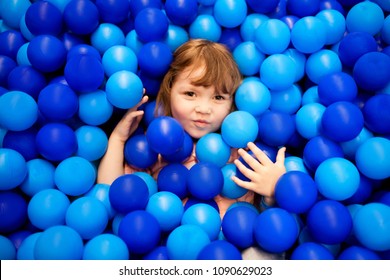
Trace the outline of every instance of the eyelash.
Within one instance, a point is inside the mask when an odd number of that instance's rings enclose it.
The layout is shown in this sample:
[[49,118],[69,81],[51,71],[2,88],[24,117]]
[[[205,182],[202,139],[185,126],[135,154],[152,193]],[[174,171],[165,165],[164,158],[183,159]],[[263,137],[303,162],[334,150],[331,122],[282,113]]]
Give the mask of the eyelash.
[[[216,95],[215,98],[217,100],[225,100],[226,98],[222,95]],[[195,95],[195,93],[191,91],[186,91],[185,94],[186,95],[191,97]]]

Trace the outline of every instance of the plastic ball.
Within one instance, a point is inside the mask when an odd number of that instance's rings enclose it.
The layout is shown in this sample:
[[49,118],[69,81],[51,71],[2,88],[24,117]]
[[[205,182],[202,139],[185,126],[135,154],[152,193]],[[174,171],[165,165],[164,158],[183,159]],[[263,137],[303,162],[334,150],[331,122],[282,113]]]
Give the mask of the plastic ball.
[[115,45],[111,47],[105,51],[102,58],[102,62],[106,75],[109,77],[116,72],[123,70],[129,71],[135,73],[136,73],[138,66],[138,60],[136,55],[132,49],[126,46]]
[[29,202],[28,207],[28,216],[31,223],[36,227],[43,230],[56,225],[61,225],[65,224],[65,218],[66,212],[70,204],[69,198],[65,194],[60,191],[56,189],[47,189],[39,192],[34,195]]
[[19,91],[10,91],[0,96],[0,124],[2,127],[12,131],[22,131],[31,128],[38,118],[38,108],[37,104],[33,98],[25,92]]
[[179,122],[175,119],[171,117],[159,117],[155,119],[150,123],[146,132],[146,136],[149,144],[152,149],[156,152],[162,154],[172,154],[179,150],[182,146],[184,141],[185,133],[183,128]]
[[352,231],[353,224],[351,215],[346,207],[338,201],[332,200],[321,200],[312,207],[307,214],[307,227],[309,232],[313,239],[321,243],[332,245],[333,244],[337,244],[345,241]]
[[46,86],[40,93],[38,97],[38,107],[41,114],[49,121],[63,121],[67,120],[71,118],[75,115],[78,110],[79,105],[78,101],[78,97],[76,93],[68,86],[61,83],[53,83]]
[[293,48],[288,48],[287,50],[283,52],[283,54],[288,56],[291,60],[292,59],[295,64],[296,68],[296,73],[295,82],[297,82],[301,80],[304,76],[305,75],[306,59],[307,61],[305,54],[302,53]]
[[312,242],[306,242],[297,246],[293,251],[291,255],[291,260],[334,260],[334,257],[330,251],[324,246],[318,243]]
[[220,167],[222,167],[228,162],[231,153],[229,145],[225,143],[220,134],[216,133],[210,133],[203,136],[198,140],[195,150],[196,156],[199,162],[210,162],[215,164]]
[[378,4],[371,2],[366,2],[364,1],[353,6],[348,12],[346,16],[346,28],[351,32],[361,31],[359,32],[366,32],[374,36],[380,31],[383,25],[384,21],[384,12]]
[[27,43],[23,44],[19,49],[17,55],[16,60],[19,66],[20,65],[27,65],[31,66],[31,62],[29,60],[27,52],[28,47],[29,43],[28,41]]
[[354,234],[360,243],[367,248],[371,250],[378,251],[382,252],[390,249],[390,239],[389,228],[388,224],[383,222],[388,220],[390,216],[390,207],[384,204],[380,203],[368,203],[358,210],[355,215],[353,221]]
[[346,29],[346,24],[344,15],[341,12],[334,9],[325,9],[316,14],[316,16],[325,22],[325,24],[327,31],[327,38],[325,44],[328,45],[334,44],[339,42],[343,37]]
[[28,161],[37,157],[38,153],[36,148],[35,139],[37,131],[34,126],[28,129],[20,131],[14,131],[8,130],[4,136],[3,143],[3,148],[7,148],[12,149],[20,153],[24,157],[26,161]]
[[90,55],[78,55],[70,58],[66,63],[64,71],[64,74],[67,82],[72,89],[79,92],[88,92],[97,90],[100,87],[104,80],[104,70],[101,61],[95,57]]
[[363,54],[356,62],[353,69],[353,76],[355,80],[357,85],[362,89],[370,91],[377,91],[383,89],[387,85],[390,78],[390,57],[384,53],[378,52],[368,52],[370,53]]
[[288,1],[286,7],[289,13],[296,16],[301,17],[309,16],[311,15],[315,15],[318,11],[320,7],[320,1],[318,0],[311,1],[305,0],[291,0],[293,1]]
[[338,260],[381,260],[381,259],[377,253],[369,249],[360,246],[352,245],[341,252],[338,257]]
[[196,260],[199,254],[205,246],[207,246],[210,242],[209,238],[206,232],[198,226],[189,224],[185,225],[182,225],[173,230],[169,235],[167,241],[167,247],[169,259],[174,260]]
[[67,158],[60,162],[56,168],[54,176],[55,183],[59,190],[70,196],[76,196],[81,195],[85,193],[91,189],[96,179],[96,172],[95,168],[90,161],[84,158],[77,156],[72,156]]
[[14,245],[10,239],[4,236],[0,235],[0,245],[2,249],[0,253],[0,258],[3,260],[15,260],[16,258],[16,249]]
[[326,106],[338,101],[353,101],[357,97],[358,89],[356,83],[352,77],[348,74],[344,72],[338,72],[332,73],[324,76],[319,80],[318,87],[318,93],[321,103]]
[[293,135],[295,131],[295,121],[292,116],[286,113],[271,111],[267,111],[261,116],[258,122],[259,131],[258,132],[258,139],[263,140],[261,141],[270,146],[278,146],[285,145],[290,139]]
[[171,192],[178,196],[181,199],[185,198],[188,193],[186,182],[189,170],[184,165],[177,163],[173,163],[167,165],[162,168],[158,175],[157,179],[157,183],[159,191],[166,191]]
[[90,161],[94,161],[99,159],[103,156],[106,151],[108,142],[107,136],[101,128],[94,126],[83,125],[76,130],[75,133],[77,140],[78,145],[78,149],[75,155],[82,157]]
[[221,168],[224,178],[224,182],[223,187],[221,193],[221,195],[227,198],[234,199],[241,197],[246,194],[248,190],[243,188],[239,186],[234,182],[232,181],[231,177],[236,175],[237,171],[236,165],[232,164],[227,164]]
[[156,180],[153,177],[153,176],[148,173],[140,171],[139,171],[132,173],[135,175],[136,175],[142,179],[146,183],[148,190],[149,194],[149,198],[156,193],[157,193],[158,189]]
[[284,54],[272,54],[265,59],[261,65],[260,70],[260,77],[262,82],[271,90],[283,90],[287,89],[292,86],[296,78],[297,70],[295,62],[288,56]]
[[377,133],[385,135],[390,133],[390,124],[389,126],[390,116],[389,111],[385,109],[390,105],[390,95],[386,94],[376,94],[368,99],[365,103],[363,109],[362,109],[364,117],[365,125],[371,132]]
[[295,156],[288,156],[285,158],[285,162],[284,164],[287,172],[292,171],[299,171],[304,173],[309,174],[309,172],[304,163],[302,158]]
[[256,139],[258,132],[258,125],[256,120],[254,116],[249,113],[245,111],[236,111],[231,113],[226,116],[222,123],[221,130],[221,134],[224,141],[230,146],[234,148],[242,148],[247,146],[248,142],[252,142]]
[[[241,36],[244,41],[245,42],[250,41],[254,42],[255,40],[255,36],[257,28],[265,21],[269,19],[268,15],[256,13],[252,13],[247,15],[243,22],[240,26],[240,32]],[[249,6],[250,4],[251,3],[247,1]],[[257,0],[256,3],[258,2]]]
[[166,160],[171,163],[180,163],[184,161],[186,159],[190,157],[193,151],[194,144],[192,139],[190,135],[186,132],[185,133],[183,144],[177,151],[171,154],[164,154],[163,157]]
[[148,188],[144,180],[138,176],[133,174],[127,174],[119,177],[112,182],[109,192],[109,196],[110,202],[113,208],[120,213],[126,214],[132,211],[139,210],[143,210],[146,206],[149,199]]
[[187,30],[180,26],[173,25],[169,25],[168,28],[167,34],[163,42],[167,44],[170,48],[173,53],[178,47],[184,43],[189,40],[189,36]]
[[242,260],[242,257],[240,252],[235,246],[228,242],[224,240],[216,240],[218,241],[213,241],[204,247],[200,252],[197,258],[199,260]]
[[141,48],[138,53],[138,62],[140,70],[146,75],[153,78],[159,78],[165,75],[171,63],[173,58],[172,53],[168,45],[164,43],[160,42],[151,42],[144,44]]
[[233,1],[229,0],[216,0],[214,7],[214,16],[217,22],[222,26],[226,28],[233,28],[239,26],[244,20],[247,14],[247,6],[246,1],[242,0]]
[[358,136],[363,128],[364,124],[364,119],[363,114],[357,106],[350,102],[343,101],[339,101],[332,104],[328,106],[325,110],[323,114],[321,123],[322,125],[322,131],[324,135],[337,142],[349,141]]
[[107,99],[106,93],[101,90],[97,90],[91,92],[80,94],[78,98],[79,105],[78,114],[79,118],[87,125],[99,125],[103,124],[109,120],[113,113],[113,106]]
[[75,230],[70,227],[62,225],[58,225],[49,228],[42,232],[38,237],[35,243],[34,252],[34,259],[39,260],[81,260],[84,248],[83,241],[79,234]]
[[281,53],[285,51],[289,45],[290,41],[290,30],[288,26],[282,21],[278,19],[269,19],[260,25],[257,29],[255,35],[255,41],[256,45],[261,52],[268,55],[272,54]]
[[1,234],[14,232],[23,226],[28,218],[27,213],[27,203],[25,199],[19,194],[15,192],[9,191],[5,191],[3,190],[0,194],[0,203],[1,209],[0,216],[0,232]]
[[307,75],[312,82],[318,84],[321,78],[329,74],[340,72],[342,69],[342,64],[339,57],[337,53],[331,50],[323,49],[314,53],[309,56],[306,62],[306,68],[305,70]]
[[272,253],[280,253],[290,249],[298,238],[299,230],[298,224],[295,218],[292,214],[285,210],[280,208],[270,208],[261,213],[255,220],[254,225],[254,233],[255,239],[258,245],[265,250]]
[[86,35],[91,33],[98,27],[99,23],[99,11],[95,4],[91,1],[79,0],[71,0],[66,6],[63,12],[63,16],[64,22],[68,29],[75,34],[80,35]]
[[241,37],[240,32],[238,28],[232,28],[230,29],[223,29],[221,35],[221,36],[218,42],[225,45],[232,53],[238,45],[243,42]]
[[22,155],[18,152],[12,149],[4,148],[0,148],[0,159],[1,157],[0,166],[0,177],[2,178],[0,182],[0,190],[4,191],[16,188],[20,184],[23,182],[27,175],[27,167],[26,162]]
[[218,24],[213,16],[205,14],[201,14],[196,17],[194,21],[190,24],[189,29],[189,34],[190,38],[201,38],[216,42],[220,39],[222,31],[222,27]]
[[248,6],[256,12],[265,14],[271,12],[275,10],[277,6],[279,1],[275,0],[266,0],[262,1],[250,0],[245,1],[247,2]]
[[316,183],[310,175],[306,173],[299,171],[291,171],[282,175],[277,182],[275,188],[275,199],[278,205],[282,208],[292,213],[298,213],[298,214],[307,212],[314,204],[316,201],[318,192]]
[[338,52],[340,60],[345,66],[349,67],[353,67],[357,60],[363,55],[367,53],[377,51],[377,44],[374,37],[370,34],[366,32],[350,32],[344,36],[341,40],[339,45]]
[[34,249],[36,241],[38,238],[42,233],[43,232],[35,232],[37,233],[33,233],[25,238],[20,245],[18,249],[16,254],[16,258],[19,260],[34,260]]
[[139,134],[133,136],[126,141],[125,146],[124,153],[125,159],[128,164],[136,167],[142,169],[148,168],[156,162],[158,157],[158,153],[151,149],[146,137],[144,134]]
[[167,247],[165,246],[159,246],[157,247],[147,254],[143,256],[143,260],[169,260]]
[[130,253],[139,254],[145,254],[150,252],[157,246],[161,236],[161,231],[160,226],[157,220],[153,215],[146,211],[142,210],[137,210],[127,214],[120,223],[119,228],[118,236],[125,241],[126,244]]
[[46,78],[42,73],[31,66],[27,65],[21,65],[16,67],[9,73],[8,78],[8,87],[10,90],[21,91],[26,93],[30,95],[36,100],[39,94],[39,93],[46,85]]
[[241,73],[246,76],[256,75],[259,71],[261,65],[265,58],[265,55],[260,52],[257,48],[254,42],[250,41],[246,41],[241,43],[235,47],[233,52],[233,56],[238,66]]
[[31,2],[27,0],[21,0],[17,1],[6,1],[3,3],[1,3],[1,10],[3,11],[7,11],[1,14],[3,22],[8,26],[15,29],[20,27],[19,26],[20,20],[27,10],[31,4]]
[[223,187],[223,175],[221,169],[216,165],[212,163],[206,162],[199,162],[192,166],[188,173],[187,178],[187,185],[189,193],[196,198],[203,200],[207,200],[213,198],[220,193]]
[[340,201],[349,198],[356,193],[359,186],[360,179],[360,175],[358,170],[354,164],[346,159],[337,157],[333,157],[326,160],[321,163],[318,167],[315,172],[315,181],[317,185],[319,192],[326,198]]
[[18,65],[14,60],[9,57],[4,55],[0,55],[0,86],[7,86],[7,79],[10,72]]
[[355,157],[356,165],[360,172],[369,178],[377,180],[388,178],[390,175],[390,164],[389,160],[390,148],[390,140],[382,137],[372,137],[360,145],[357,150]]
[[255,241],[253,233],[255,220],[258,215],[257,211],[255,211],[251,208],[244,206],[239,205],[235,207],[228,210],[225,214],[222,221],[222,230],[223,234],[227,241],[231,243],[235,246],[240,249],[245,249],[250,247],[254,245]]
[[67,210],[65,218],[66,224],[77,231],[83,239],[90,239],[102,233],[105,229],[108,223],[108,214],[105,206],[101,201],[94,197],[89,196],[86,196],[75,199],[69,206]]
[[0,35],[0,55],[4,55],[7,56],[15,61],[17,56],[18,51],[22,45],[23,45],[27,42],[26,41],[23,36],[19,31],[13,30],[6,30],[8,31],[1,32]]
[[57,7],[51,3],[47,1],[39,1],[30,5],[26,11],[25,16],[26,25],[28,29],[31,33],[35,35],[48,34],[55,36],[60,34],[63,26],[62,21],[63,20],[61,11]]
[[53,164],[46,160],[38,158],[34,158],[27,162],[27,175],[24,180],[19,186],[22,191],[27,195],[31,197],[37,193],[42,190],[51,189],[55,189],[54,176],[55,168]]
[[134,23],[134,27],[137,34],[141,41],[145,42],[145,43],[153,41],[158,41],[164,38],[167,33],[169,23],[167,17],[162,10],[155,8],[145,8],[138,13],[135,18]]
[[323,136],[316,136],[309,140],[305,146],[303,152],[303,161],[310,171],[315,171],[320,164],[327,159],[334,157],[343,157],[344,155],[343,151],[341,147],[338,143],[331,140]]
[[106,208],[109,220],[110,219],[111,219],[115,216],[116,212],[114,209],[111,205],[109,198],[109,193],[110,185],[104,184],[95,184],[88,192],[83,195],[86,197],[92,197],[97,199],[103,203],[103,204]]
[[181,200],[178,196],[173,193],[165,191],[159,191],[150,197],[147,205],[145,210],[156,218],[163,232],[169,232],[175,228],[180,225],[184,210],[184,208]]
[[327,31],[325,23],[320,19],[316,17],[312,16],[304,16],[295,23],[291,31],[291,42],[296,49],[301,52],[307,54],[313,53],[318,51],[323,48],[326,42],[327,36]]
[[272,111],[285,112],[283,113],[293,114],[297,112],[301,105],[301,99],[302,93],[299,87],[294,84],[289,88],[285,90],[271,92],[272,97],[271,99],[270,110]]
[[91,45],[94,47],[102,54],[111,47],[117,45],[124,45],[125,41],[125,36],[122,30],[117,25],[110,23],[101,23],[95,30],[91,35],[90,40],[91,38]]
[[167,0],[165,4],[165,11],[169,19],[173,24],[181,26],[186,26],[192,23],[195,19],[198,13],[198,1],[194,0],[186,1],[186,3],[183,2],[178,0]]
[[249,79],[245,79],[241,84],[236,91],[235,97],[235,103],[238,109],[238,110],[245,111],[256,117],[258,117],[267,110],[270,106],[272,100],[270,90],[259,80]]
[[129,254],[126,243],[122,239],[115,235],[107,233],[96,236],[89,240],[85,245],[82,259],[85,260],[129,260]]
[[67,55],[67,60],[69,60],[73,57],[80,55],[88,55],[94,57],[100,61],[102,59],[100,54],[98,50],[92,46],[90,45],[81,43],[73,46],[68,50]]
[[103,0],[97,0],[96,5],[101,16],[102,21],[106,22],[119,24],[120,23],[127,19],[128,15],[130,11],[130,5],[129,1],[123,0],[109,0],[111,1]]
[[207,204],[203,203],[199,203],[193,205],[186,209],[182,217],[181,222],[182,225],[190,224],[192,225],[196,225],[203,229],[207,234],[210,240],[216,240],[220,232],[221,226],[221,219],[218,211],[213,207]]

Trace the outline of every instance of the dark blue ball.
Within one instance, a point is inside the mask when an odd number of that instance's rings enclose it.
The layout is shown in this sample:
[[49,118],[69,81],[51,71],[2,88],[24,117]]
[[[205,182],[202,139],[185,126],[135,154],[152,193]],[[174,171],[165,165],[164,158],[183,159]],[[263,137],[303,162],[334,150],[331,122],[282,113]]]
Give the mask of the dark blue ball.
[[144,260],[169,260],[168,253],[166,246],[159,246],[157,247],[143,257]]
[[195,19],[198,14],[198,1],[196,0],[180,1],[182,0],[167,0],[165,4],[165,10],[167,14],[168,17],[173,24],[181,26],[186,26],[192,23]]
[[375,252],[367,248],[355,245],[352,245],[341,252],[338,257],[339,260],[381,260],[381,257]]
[[71,0],[66,6],[63,12],[64,20],[65,24],[72,33],[79,35],[86,35],[91,33],[98,27],[99,23],[99,15],[105,16],[105,14],[99,14],[98,8],[92,1],[82,0]]
[[161,0],[134,0],[130,1],[130,7],[131,15],[134,17],[136,17],[138,13],[142,10],[146,8],[161,8],[162,5]]
[[386,94],[378,94],[371,97],[366,101],[362,110],[363,112],[365,124],[367,128],[371,131],[375,133],[386,135],[386,134],[390,134],[390,112],[389,108],[390,104],[390,95]]
[[3,142],[3,148],[7,148],[12,149],[20,153],[24,158],[27,161],[34,159],[38,157],[38,152],[35,141],[37,132],[36,128],[31,128],[26,130],[20,131],[7,131],[4,137]]
[[100,16],[101,20],[105,22],[116,24],[120,23],[127,19],[129,15],[130,9],[130,2],[132,1],[124,0],[96,0],[96,5],[98,9]]
[[182,199],[186,197],[188,193],[187,184],[186,184],[189,171],[184,165],[176,163],[169,164],[162,168],[158,175],[157,180],[158,191],[166,191],[171,192],[175,194]]
[[272,146],[282,146],[286,144],[293,135],[295,131],[295,121],[292,116],[286,113],[273,111],[268,111],[263,113],[258,122],[259,129],[258,134],[258,139],[262,140],[266,144]]
[[293,251],[291,256],[291,260],[334,260],[334,257],[330,251],[324,246],[318,243],[312,242],[306,242],[297,246]]
[[21,32],[14,30],[7,30],[0,33],[0,55],[4,55],[16,61],[17,57],[17,54],[21,46],[26,43],[26,41],[23,36]]
[[62,22],[63,20],[61,11],[53,4],[47,1],[40,1],[32,3],[27,10],[25,14],[25,19],[26,25],[29,31],[34,35],[48,34],[56,36],[60,34],[62,30]]
[[7,86],[7,81],[9,73],[17,66],[17,64],[14,60],[9,57],[5,55],[0,55],[0,86],[8,87]]
[[197,259],[200,260],[242,260],[242,257],[240,252],[235,246],[228,242],[224,240],[215,240],[217,241],[213,241],[207,245],[200,251],[198,256]]
[[187,158],[191,156],[193,149],[193,141],[191,137],[188,133],[185,132],[184,141],[182,147],[180,147],[178,151],[177,151],[172,154],[163,155],[163,158],[169,162],[174,163],[180,163],[187,159]]
[[25,199],[20,195],[15,192],[9,191],[0,192],[0,234],[4,234],[13,232],[20,228],[20,227],[24,225],[27,220],[28,215],[27,214],[27,203]]
[[8,79],[8,86],[9,90],[17,90],[22,91],[29,94],[35,99],[37,99],[40,92],[46,85],[47,83],[45,76],[42,73],[31,66],[27,65],[19,65],[12,70],[9,74]]
[[166,35],[168,30],[169,23],[167,18],[163,11],[159,9],[155,8],[145,8],[139,12],[135,18],[134,25],[135,30],[140,40],[144,42],[158,41],[163,39]]
[[266,14],[271,12],[275,10],[278,5],[280,1],[278,0],[264,0],[260,1],[254,0],[248,0],[246,1],[250,8],[257,13]]
[[319,11],[320,5],[320,0],[291,0],[287,1],[287,6],[286,6],[289,13],[290,14],[300,17],[310,16],[314,16]]
[[138,62],[140,70],[144,72],[144,74],[150,77],[155,78],[159,78],[163,77],[169,68],[173,58],[172,53],[168,45],[162,42],[150,42],[143,45],[140,49],[138,53]]
[[124,153],[125,159],[128,164],[138,168],[143,169],[148,168],[156,162],[158,157],[158,153],[151,149],[149,144],[144,134],[139,134],[133,136],[127,140],[125,144]]

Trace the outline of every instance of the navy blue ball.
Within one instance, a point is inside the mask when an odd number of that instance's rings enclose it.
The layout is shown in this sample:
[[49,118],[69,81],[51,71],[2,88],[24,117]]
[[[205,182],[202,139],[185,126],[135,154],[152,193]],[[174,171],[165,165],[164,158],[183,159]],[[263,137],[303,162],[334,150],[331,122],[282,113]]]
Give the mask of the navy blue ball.
[[125,144],[124,153],[125,159],[128,164],[138,168],[143,169],[147,168],[154,164],[157,160],[158,154],[150,148],[150,146],[144,134],[137,134],[128,139]]
[[36,128],[31,128],[26,130],[20,131],[7,131],[4,137],[3,142],[3,148],[7,148],[12,149],[20,153],[24,158],[27,161],[34,159],[38,157],[38,152],[35,141],[37,132]]
[[155,8],[145,8],[139,12],[135,18],[134,24],[134,28],[140,40],[144,42],[158,41],[163,39],[166,35],[168,30],[169,23],[167,18],[163,11],[159,9]]
[[4,55],[16,61],[18,51],[22,45],[26,43],[26,41],[23,36],[21,32],[14,30],[7,30],[0,33],[0,55]]
[[366,101],[364,106],[362,110],[363,112],[365,124],[369,130],[375,133],[382,134],[387,135],[385,134],[390,134],[390,112],[389,108],[390,104],[390,95],[386,94],[378,94],[371,97]]
[[173,58],[172,53],[168,45],[164,43],[160,42],[150,42],[143,45],[140,49],[138,53],[138,62],[140,70],[144,72],[144,74],[150,77],[155,78],[159,78],[163,77],[168,70]]
[[192,23],[195,19],[198,14],[198,1],[196,0],[180,1],[182,0],[167,0],[165,4],[165,10],[167,14],[168,17],[173,24],[181,26],[186,26]]
[[25,224],[28,216],[27,213],[27,203],[23,197],[15,192],[9,191],[0,192],[0,234],[4,234],[9,233],[15,231]]
[[162,168],[158,175],[157,180],[158,191],[166,191],[171,192],[175,194],[182,199],[186,197],[188,193],[187,184],[186,184],[189,171],[184,165],[176,163],[169,164]]
[[213,241],[204,247],[200,252],[197,258],[199,260],[242,260],[242,257],[240,252],[235,246],[228,242],[224,240],[215,240],[217,241]]
[[37,99],[40,92],[46,85],[47,83],[45,76],[42,73],[31,66],[25,65],[19,65],[12,70],[9,74],[8,79],[8,90],[17,90],[22,91],[31,95],[35,99]]
[[61,11],[53,4],[47,1],[38,1],[29,6],[25,14],[25,22],[28,29],[31,33],[35,35],[48,34],[56,36],[60,34],[62,30],[62,20],[63,20]]
[[0,55],[0,86],[8,87],[7,86],[7,79],[9,74],[17,65],[17,64],[14,60],[9,57],[5,55]]

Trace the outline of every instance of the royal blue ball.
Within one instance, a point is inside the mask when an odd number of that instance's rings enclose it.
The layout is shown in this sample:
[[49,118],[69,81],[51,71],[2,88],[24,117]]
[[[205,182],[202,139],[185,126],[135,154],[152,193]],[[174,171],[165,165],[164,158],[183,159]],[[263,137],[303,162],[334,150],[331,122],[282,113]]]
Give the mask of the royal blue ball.
[[187,177],[189,173],[188,169],[183,165],[179,163],[172,163],[163,167],[159,173],[157,179],[157,185],[159,191],[166,191],[171,192],[176,195],[183,200],[187,196],[188,192],[187,185]]
[[24,197],[16,192],[10,191],[2,191],[0,194],[0,205],[1,209],[0,216],[0,234],[6,234],[11,233],[19,229],[24,225],[28,218],[27,213],[27,203]]
[[137,34],[141,41],[145,43],[153,41],[159,41],[163,39],[167,34],[168,28],[169,23],[167,17],[163,11],[159,9],[155,8],[145,8],[139,12],[135,18],[134,25],[135,30]]
[[130,5],[129,1],[123,0],[109,0],[111,1],[103,0],[97,0],[96,2],[96,6],[100,15],[102,21],[117,24],[123,23],[128,17],[130,12]]
[[14,60],[9,57],[5,55],[0,55],[0,86],[7,86],[7,79],[10,72],[18,65]]
[[163,77],[169,68],[173,58],[172,53],[168,45],[164,43],[160,42],[151,42],[144,44],[141,48],[138,53],[138,62],[140,70],[144,72],[148,76],[154,78],[159,78]]
[[287,2],[287,9],[290,14],[300,17],[311,16],[315,15],[319,11],[320,5],[320,1],[318,0],[292,0]]
[[197,258],[199,260],[242,260],[242,257],[240,252],[235,246],[228,242],[224,240],[218,240],[210,243],[203,248],[200,252]]
[[185,26],[186,26],[192,23],[195,19],[198,14],[198,1],[194,0],[187,1],[184,3],[183,1],[177,0],[167,0],[165,4],[165,11],[169,19],[174,25]]
[[352,245],[341,252],[338,257],[338,260],[381,260],[380,256],[374,251],[364,247],[356,245]]
[[250,0],[245,1],[247,2],[248,6],[256,12],[256,13],[265,14],[269,13],[275,10],[279,3],[279,1],[275,0],[264,0],[262,1]]
[[37,70],[29,65],[19,65],[10,72],[8,76],[8,89],[10,90],[21,91],[26,93],[30,95],[36,100],[41,90],[45,87],[47,83],[46,78],[43,73]]
[[340,101],[347,101],[351,102],[357,97],[358,89],[355,81],[352,76],[347,73],[343,72],[338,72],[334,73],[331,73],[324,76],[319,80],[318,87],[318,93],[321,104],[327,106],[335,102]]
[[182,147],[180,147],[177,151],[172,154],[164,154],[163,157],[166,160],[171,163],[180,163],[190,157],[193,151],[193,140],[189,134],[185,132],[184,141]]
[[286,113],[279,112],[273,111],[268,111],[262,114],[258,122],[258,137],[261,141],[270,146],[281,146],[286,144],[290,139],[293,135],[295,131],[295,122],[291,115]]
[[138,168],[143,169],[148,168],[156,162],[158,157],[158,153],[151,149],[146,137],[147,136],[143,134],[139,134],[133,136],[126,141],[125,146],[124,153],[125,159],[128,164]]
[[148,254],[144,255],[143,260],[169,260],[167,247],[165,246],[158,246],[150,252]]
[[14,30],[7,30],[0,33],[0,55],[4,55],[7,56],[15,61],[17,57],[17,54],[21,46],[26,43],[26,41],[21,32]]
[[160,0],[133,0],[131,1],[130,2],[130,11],[133,16],[136,16],[139,12],[145,8],[151,7],[156,8],[161,8],[162,3],[161,2]]
[[55,5],[48,1],[39,1],[34,3],[26,10],[25,17],[26,26],[31,33],[35,35],[47,34],[55,36],[59,35],[61,33],[63,26],[63,17],[61,12]]
[[64,22],[68,29],[75,34],[80,35],[86,35],[91,33],[98,27],[99,21],[99,11],[97,7],[94,2],[83,0],[71,0],[66,6],[63,13]]
[[389,108],[390,104],[390,95],[386,94],[378,94],[371,97],[366,101],[362,110],[364,117],[365,126],[372,132],[384,135],[390,134],[390,112],[385,108]]
[[291,260],[334,260],[334,257],[330,251],[324,246],[318,243],[312,242],[306,242],[297,246],[293,251],[291,255]]

